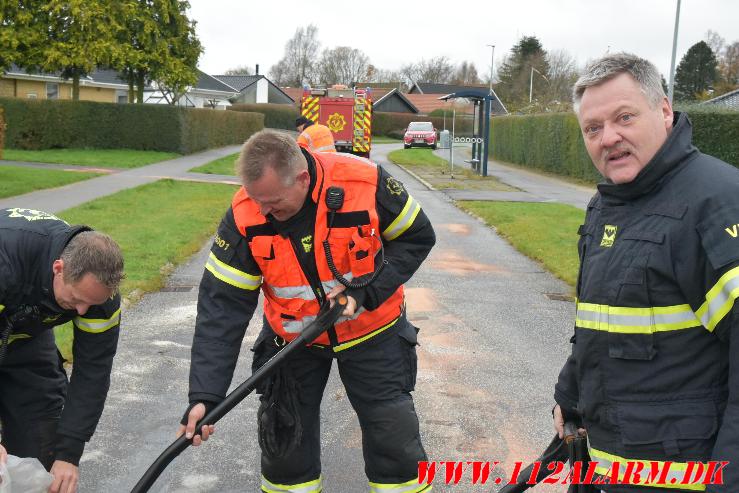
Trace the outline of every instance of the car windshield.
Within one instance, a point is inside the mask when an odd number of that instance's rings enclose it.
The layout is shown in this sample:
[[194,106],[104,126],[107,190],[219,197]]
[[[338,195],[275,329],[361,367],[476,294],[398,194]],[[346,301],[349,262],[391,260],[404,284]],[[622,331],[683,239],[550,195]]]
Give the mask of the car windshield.
[[428,122],[413,122],[409,124],[408,130],[411,131],[433,131],[433,127],[432,123]]

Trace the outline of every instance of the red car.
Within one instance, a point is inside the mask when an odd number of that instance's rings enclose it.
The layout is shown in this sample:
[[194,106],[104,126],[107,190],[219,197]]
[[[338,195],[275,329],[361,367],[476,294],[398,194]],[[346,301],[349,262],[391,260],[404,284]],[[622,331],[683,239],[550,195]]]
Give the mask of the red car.
[[406,149],[415,146],[431,147],[433,149],[437,149],[437,137],[436,130],[431,122],[411,122],[408,127],[404,135],[404,148]]

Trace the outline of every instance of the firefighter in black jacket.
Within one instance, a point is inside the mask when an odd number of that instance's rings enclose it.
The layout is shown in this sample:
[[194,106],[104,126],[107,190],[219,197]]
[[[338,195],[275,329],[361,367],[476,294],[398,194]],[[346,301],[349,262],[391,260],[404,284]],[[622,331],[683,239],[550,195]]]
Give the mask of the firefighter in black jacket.
[[[257,306],[261,287],[264,298],[264,326],[255,344],[253,368],[257,368],[316,317],[320,304],[347,289],[348,305],[338,323],[289,360],[285,366],[296,383],[292,399],[263,401],[260,428],[269,412],[268,404],[292,402],[300,425],[303,436],[277,451],[269,447],[271,435],[259,432],[262,449],[262,491],[318,492],[322,490],[320,455],[320,402],[334,358],[351,403],[360,418],[367,475],[372,491],[412,493],[431,490],[429,485],[418,485],[418,461],[426,460],[411,394],[416,380],[416,330],[405,318],[403,284],[410,279],[435,244],[435,232],[420,206],[399,182],[369,160],[345,154],[312,153],[300,148],[288,135],[265,130],[249,138],[237,163],[243,183],[219,227],[200,287],[190,375],[189,405],[179,431],[192,436],[196,422],[204,416],[206,408],[223,399],[230,383],[246,327]],[[206,440],[213,427],[206,425],[201,437]],[[352,283],[349,289],[338,281],[339,276]],[[195,435],[192,443],[199,445],[202,438]]]
[[[555,427],[561,435],[563,418],[581,418],[588,435],[590,456],[598,465],[597,472],[631,484],[606,484],[600,487],[607,492],[686,491],[739,492],[739,306],[734,303],[739,294],[739,170],[693,147],[691,123],[685,114],[674,113],[662,90],[659,72],[650,62],[629,54],[613,54],[591,63],[574,87],[575,108],[589,155],[605,179],[588,207],[585,223],[580,229],[579,253],[581,264],[577,286],[577,309],[572,352],[561,372],[555,390]],[[730,461],[725,468],[715,467],[724,484],[681,484],[712,479],[697,475],[698,466],[690,462]],[[684,477],[692,466],[692,478]]]
[[[2,425],[2,443],[8,453],[22,457],[37,457],[54,476],[50,492],[72,493],[77,490],[78,466],[85,444],[92,435],[102,412],[109,385],[110,373],[118,339],[120,312],[120,299],[116,292],[123,275],[123,259],[118,245],[107,236],[84,226],[72,226],[50,214],[30,209],[12,208],[0,210],[0,380],[0,421]],[[74,367],[69,385],[55,343],[52,327],[71,321],[74,325]]]

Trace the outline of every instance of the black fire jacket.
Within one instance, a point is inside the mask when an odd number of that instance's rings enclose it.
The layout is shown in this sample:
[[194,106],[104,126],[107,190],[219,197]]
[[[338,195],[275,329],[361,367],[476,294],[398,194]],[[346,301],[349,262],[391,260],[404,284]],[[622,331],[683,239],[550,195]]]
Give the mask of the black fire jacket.
[[[118,295],[99,306],[93,306],[81,317],[74,311],[62,309],[55,301],[52,283],[53,276],[52,265],[72,237],[79,232],[91,229],[84,226],[72,226],[50,214],[28,209],[12,208],[0,211],[0,317],[9,317],[26,307],[36,307],[38,315],[24,318],[15,328],[7,351],[12,352],[14,345],[23,344],[25,339],[72,320],[74,324],[74,340],[73,345],[74,365],[61,418],[58,427],[55,459],[78,464],[85,444],[92,436],[102,413],[109,386],[111,369],[118,342],[120,315],[120,299]],[[12,399],[14,396],[0,396],[0,399]]]
[[[205,270],[199,289],[198,310],[192,351],[189,398],[191,403],[202,401],[213,403],[223,400],[230,384],[247,326],[257,306],[260,290],[240,288],[216,278],[210,271]],[[407,230],[391,241],[383,239],[385,266],[372,284],[363,290],[347,290],[357,301],[358,305],[370,311],[382,304],[403,284],[408,281],[424,260],[435,243],[435,232],[422,209]],[[220,225],[211,251],[219,261],[238,271],[258,278],[262,274],[249,249],[249,244],[236,227],[232,210],[228,209]],[[324,238],[312,238],[316,215],[316,206],[309,191],[303,209],[286,222],[270,221],[278,233],[291,239],[297,256],[308,279],[318,276],[312,251],[306,255],[303,241],[322,241]],[[401,213],[410,196],[404,186],[378,166],[378,186],[376,194],[376,207],[383,232]],[[315,185],[315,162],[308,152],[303,151],[308,161],[312,177],[311,191]]]
[[[692,126],[686,115],[676,114],[672,132],[657,154],[631,183],[619,185],[603,183],[589,205],[579,241],[580,269],[577,286],[577,312],[572,352],[560,374],[554,398],[566,412],[580,413],[589,434],[591,458],[607,468],[611,462],[633,460],[686,462],[691,461],[731,461],[724,471],[725,485],[707,486],[710,492],[739,491],[739,309],[735,301],[739,294],[739,170],[698,150],[692,144]],[[684,491],[678,485],[653,489],[645,485],[632,488],[621,486],[602,486],[607,492],[636,491]]]

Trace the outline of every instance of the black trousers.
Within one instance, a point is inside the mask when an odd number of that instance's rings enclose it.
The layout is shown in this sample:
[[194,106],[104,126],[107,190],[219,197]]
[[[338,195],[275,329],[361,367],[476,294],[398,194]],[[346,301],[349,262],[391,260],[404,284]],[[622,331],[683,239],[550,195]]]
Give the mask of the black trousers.
[[52,468],[57,427],[64,403],[67,383],[67,378],[60,361],[54,339],[53,331],[49,330],[29,339],[20,339],[10,344],[4,360],[0,366],[0,423],[2,427],[2,444],[10,454],[22,457],[37,457],[47,469]]
[[[321,473],[320,450],[320,405],[333,360],[337,359],[339,373],[351,404],[357,414],[362,432],[362,442],[366,476],[372,483],[397,484],[412,480],[418,477],[418,462],[428,460],[420,439],[418,420],[410,393],[414,389],[417,369],[416,347],[417,343],[416,329],[402,316],[388,334],[377,335],[378,341],[369,340],[343,353],[334,354],[331,350],[305,348],[295,353],[287,363],[298,384],[303,435],[299,446],[286,457],[275,459],[262,454],[262,475],[272,483],[288,485],[300,484],[318,479]],[[270,327],[264,327],[254,347],[253,370],[258,368],[279,349]]]

